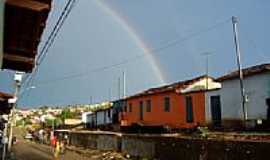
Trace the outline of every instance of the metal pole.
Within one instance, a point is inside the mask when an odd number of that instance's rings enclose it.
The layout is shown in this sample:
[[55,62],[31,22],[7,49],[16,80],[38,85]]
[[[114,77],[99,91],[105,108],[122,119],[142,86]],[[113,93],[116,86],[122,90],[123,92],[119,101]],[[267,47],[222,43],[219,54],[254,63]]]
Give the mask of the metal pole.
[[6,156],[6,151],[7,137],[7,129],[8,125],[9,124],[5,123],[5,128],[4,129],[2,141],[3,145],[2,160],[5,160]]
[[111,101],[111,88],[109,88],[108,91],[108,101]]
[[247,109],[245,103],[246,102],[245,91],[243,81],[243,73],[241,63],[241,57],[240,48],[239,44],[238,31],[237,27],[238,21],[237,17],[234,17],[233,15],[232,20],[234,36],[235,49],[236,49],[237,62],[239,75],[240,89],[241,90],[242,104],[241,102],[243,113],[243,119],[245,123],[247,119],[248,114],[247,116]]
[[93,96],[90,96],[90,103],[92,106],[93,102]]
[[208,91],[208,84],[209,86],[208,82],[208,78],[209,72],[208,74],[209,70],[209,63],[208,65],[209,61],[208,63],[209,59],[208,61],[209,57],[209,54],[207,54],[206,57],[206,77],[207,75],[206,84],[206,88]]
[[55,119],[52,119],[52,127],[53,133],[55,129],[55,124],[54,126],[55,122],[54,123]]
[[209,52],[205,52],[201,54],[204,56],[206,56],[206,65],[205,63],[206,67],[205,65],[206,69],[206,77],[207,75],[206,83],[206,87],[207,91],[209,87],[208,88],[209,84],[208,80],[209,70],[209,56],[213,53]]
[[126,74],[124,70],[123,75],[123,98],[127,97],[126,96]]
[[[10,115],[10,128],[9,132],[8,145],[8,152],[12,151],[11,150],[13,135],[13,129],[14,125],[15,115],[16,102],[14,103],[13,104]],[[16,80],[15,85],[15,90],[14,97],[16,98],[19,92],[20,88],[20,82],[17,82]]]
[[118,97],[120,100],[121,96],[121,80],[119,76],[118,81]]

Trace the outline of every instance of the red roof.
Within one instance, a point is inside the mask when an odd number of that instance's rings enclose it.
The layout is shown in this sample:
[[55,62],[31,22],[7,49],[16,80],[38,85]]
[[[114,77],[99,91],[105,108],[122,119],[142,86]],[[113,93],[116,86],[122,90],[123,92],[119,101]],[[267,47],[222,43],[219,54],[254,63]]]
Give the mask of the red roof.
[[[263,64],[259,65],[253,66],[243,69],[243,77],[246,77],[262,73],[269,72],[270,72],[270,64]],[[239,77],[239,70],[235,70],[237,71],[234,71],[228,74],[218,78],[217,81],[222,81],[234,79]]]
[[213,79],[214,78],[205,75],[201,76],[191,79],[183,81],[178,82],[163,86],[155,88],[152,88],[139,93],[126,98],[133,98],[142,96],[151,95],[155,94],[168,92],[172,91],[176,91],[178,89],[184,89],[190,85],[205,78],[209,78]]

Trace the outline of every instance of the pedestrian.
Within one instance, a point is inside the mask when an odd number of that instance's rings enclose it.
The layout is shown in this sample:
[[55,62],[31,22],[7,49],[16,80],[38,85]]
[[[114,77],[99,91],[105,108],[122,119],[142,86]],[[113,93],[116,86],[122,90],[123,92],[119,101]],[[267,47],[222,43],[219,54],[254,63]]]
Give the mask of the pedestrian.
[[52,152],[54,153],[56,147],[57,137],[56,136],[52,136],[51,138],[51,142]]
[[56,143],[55,151],[54,152],[54,156],[57,160],[58,159],[60,152],[60,146],[61,148],[60,143],[58,140]]
[[62,140],[60,143],[60,150],[61,154],[64,154],[65,152],[65,142]]

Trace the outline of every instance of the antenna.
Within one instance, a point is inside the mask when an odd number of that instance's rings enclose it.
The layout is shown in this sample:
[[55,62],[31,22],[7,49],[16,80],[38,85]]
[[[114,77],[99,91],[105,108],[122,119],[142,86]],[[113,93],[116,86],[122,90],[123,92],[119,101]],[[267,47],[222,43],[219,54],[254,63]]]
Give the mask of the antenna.
[[123,98],[127,97],[126,96],[126,74],[124,70],[123,72]]

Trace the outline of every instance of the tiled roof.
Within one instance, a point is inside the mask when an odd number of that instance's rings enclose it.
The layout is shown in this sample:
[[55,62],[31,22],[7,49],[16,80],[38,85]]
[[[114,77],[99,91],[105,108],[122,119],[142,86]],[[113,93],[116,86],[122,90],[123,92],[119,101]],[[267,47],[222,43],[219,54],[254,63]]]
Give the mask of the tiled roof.
[[154,94],[167,92],[172,91],[176,91],[176,89],[183,89],[196,82],[208,77],[209,78],[213,79],[214,78],[204,75],[202,76],[201,76],[191,79],[183,81],[178,82],[163,86],[155,88],[153,88],[146,90],[134,95],[127,97],[128,98],[133,98],[143,96],[150,95]]
[[[266,72],[270,72],[270,64],[261,64],[259,65],[253,66],[243,69],[243,77],[246,77],[262,73]],[[239,70],[235,70],[237,71],[234,71],[230,73],[216,79],[218,81],[222,81],[238,78],[239,76]]]

